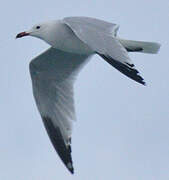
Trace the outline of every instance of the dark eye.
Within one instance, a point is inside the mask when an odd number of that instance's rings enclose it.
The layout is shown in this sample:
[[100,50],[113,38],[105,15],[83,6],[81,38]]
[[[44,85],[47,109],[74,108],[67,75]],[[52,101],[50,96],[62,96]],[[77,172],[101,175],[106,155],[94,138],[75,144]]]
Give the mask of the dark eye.
[[36,26],[36,29],[40,29],[40,26]]

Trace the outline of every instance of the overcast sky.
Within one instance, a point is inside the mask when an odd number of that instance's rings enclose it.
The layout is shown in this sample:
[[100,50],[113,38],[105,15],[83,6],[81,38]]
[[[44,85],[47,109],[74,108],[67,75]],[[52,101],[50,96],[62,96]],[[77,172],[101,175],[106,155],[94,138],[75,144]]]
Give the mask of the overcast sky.
[[[68,1],[64,0],[60,1],[52,0],[45,1],[39,0],[31,0],[27,1],[19,0],[11,1],[7,0],[1,2],[0,11],[1,32],[0,39],[0,58],[1,62],[0,79],[1,84],[0,107],[1,116],[0,137],[0,179],[5,180],[111,180],[169,180],[169,34],[169,1],[145,0],[140,1],[132,0],[108,0],[104,1],[98,0],[74,0]],[[48,48],[49,46],[42,41],[31,37],[17,40],[15,40],[16,34],[29,28],[36,23],[54,19],[59,19],[68,16],[86,16],[93,17],[109,21],[120,25],[119,36],[128,39],[160,42],[162,46],[159,54],[155,55],[136,53],[130,55],[137,68],[149,86],[145,87],[131,80],[113,68],[98,56],[94,56],[82,71],[77,80],[75,86],[75,97],[77,117],[77,121],[74,125],[72,141],[72,153],[75,171],[75,175],[71,175],[60,160],[51,144],[44,128],[33,98],[30,76],[28,67],[30,60]]]

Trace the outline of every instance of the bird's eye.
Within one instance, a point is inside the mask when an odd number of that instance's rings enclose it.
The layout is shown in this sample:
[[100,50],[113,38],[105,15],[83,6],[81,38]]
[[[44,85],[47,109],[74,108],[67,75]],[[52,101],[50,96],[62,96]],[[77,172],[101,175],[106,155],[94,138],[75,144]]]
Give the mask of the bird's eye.
[[40,29],[40,26],[36,26],[36,29]]

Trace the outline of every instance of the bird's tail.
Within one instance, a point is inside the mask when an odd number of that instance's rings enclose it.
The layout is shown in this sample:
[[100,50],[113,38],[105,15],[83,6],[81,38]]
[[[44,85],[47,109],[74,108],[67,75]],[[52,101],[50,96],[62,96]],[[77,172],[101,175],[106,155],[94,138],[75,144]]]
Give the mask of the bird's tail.
[[154,54],[158,53],[159,50],[161,45],[159,43],[153,42],[136,41],[131,40],[127,40],[121,39],[120,38],[118,39],[121,44],[125,47],[128,52],[138,52],[147,53]]

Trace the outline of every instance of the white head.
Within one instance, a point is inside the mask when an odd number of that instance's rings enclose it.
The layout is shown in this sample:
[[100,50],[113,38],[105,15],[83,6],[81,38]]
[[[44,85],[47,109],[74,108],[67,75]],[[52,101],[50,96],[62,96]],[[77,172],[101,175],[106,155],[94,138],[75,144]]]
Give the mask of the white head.
[[54,28],[55,26],[56,28],[57,21],[48,21],[50,22],[41,23],[34,25],[30,30],[22,32],[18,34],[17,34],[16,38],[20,38],[26,36],[33,36],[44,40],[48,40],[50,37],[51,32]]

